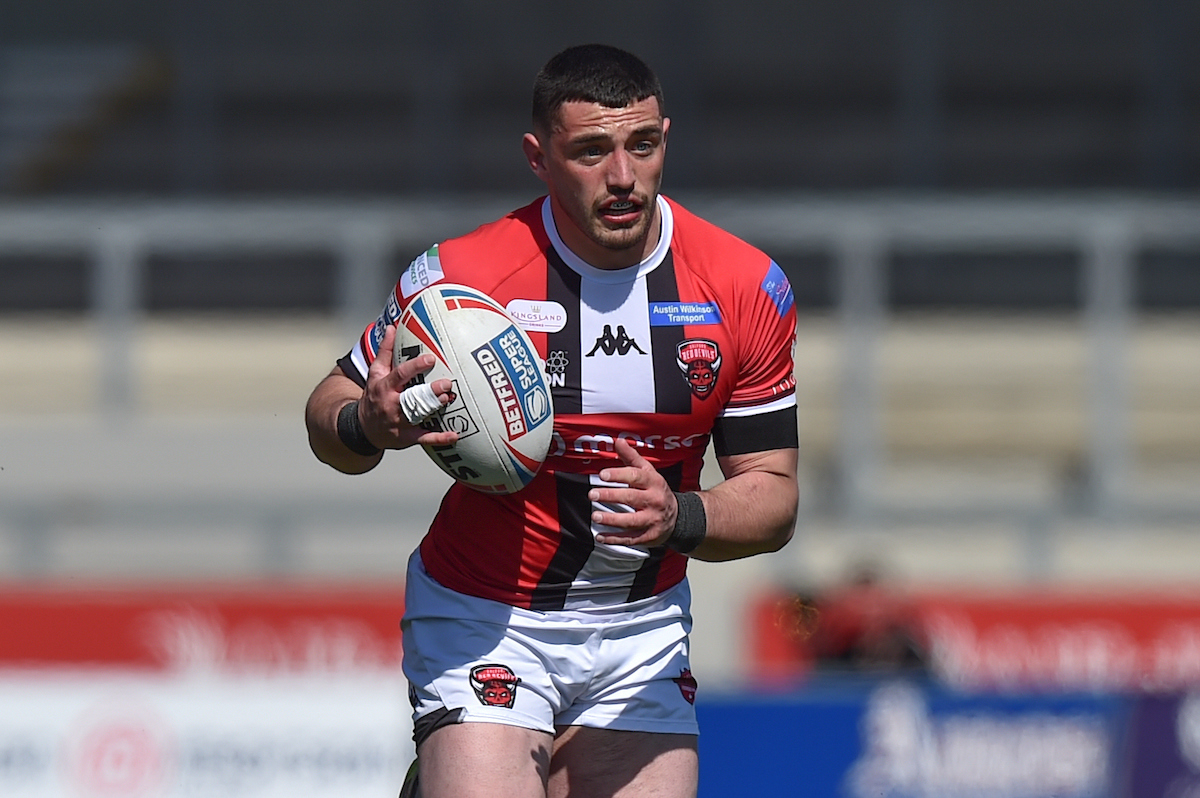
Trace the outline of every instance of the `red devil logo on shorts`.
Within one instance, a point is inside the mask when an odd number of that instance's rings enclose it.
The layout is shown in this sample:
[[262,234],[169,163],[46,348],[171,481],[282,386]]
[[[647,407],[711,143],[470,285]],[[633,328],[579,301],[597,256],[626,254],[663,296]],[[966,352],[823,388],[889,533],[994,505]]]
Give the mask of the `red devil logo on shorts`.
[[487,664],[474,667],[470,672],[470,684],[483,705],[512,708],[515,701],[517,686],[521,681],[508,666],[494,664]]
[[722,359],[718,346],[715,342],[705,339],[689,339],[680,343],[677,348],[677,363],[693,393],[701,399],[707,398],[712,392],[715,386]]
[[681,670],[681,676],[671,680],[677,684],[684,699],[690,704],[694,704],[695,699],[698,687],[698,683],[689,668]]

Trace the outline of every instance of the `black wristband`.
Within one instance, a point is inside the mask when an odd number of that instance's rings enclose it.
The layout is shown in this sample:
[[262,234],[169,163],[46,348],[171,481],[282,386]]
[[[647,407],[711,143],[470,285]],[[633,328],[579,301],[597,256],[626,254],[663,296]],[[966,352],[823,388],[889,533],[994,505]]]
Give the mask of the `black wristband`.
[[358,413],[359,402],[355,400],[345,405],[339,412],[337,419],[337,433],[339,438],[346,447],[355,453],[364,456],[373,456],[383,451],[371,443],[362,428]]
[[707,520],[703,502],[696,492],[674,492],[677,502],[677,516],[674,528],[665,545],[679,553],[686,554],[692,551],[704,540],[707,530]]

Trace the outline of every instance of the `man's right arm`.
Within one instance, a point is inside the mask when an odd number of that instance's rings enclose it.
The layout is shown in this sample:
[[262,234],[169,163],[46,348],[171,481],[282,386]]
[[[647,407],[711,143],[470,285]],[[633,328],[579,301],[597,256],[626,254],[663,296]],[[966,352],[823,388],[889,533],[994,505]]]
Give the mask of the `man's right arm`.
[[362,455],[353,451],[340,439],[337,429],[338,417],[347,404],[356,400],[360,402],[357,412],[361,415],[361,403],[364,391],[335,365],[334,370],[320,382],[313,391],[306,406],[305,417],[310,447],[319,460],[344,473],[357,474],[371,470],[381,461],[383,454],[382,448],[375,455]]
[[[442,445],[453,443],[458,438],[454,432],[432,432],[409,423],[400,407],[400,394],[410,381],[433,366],[432,356],[425,355],[392,367],[395,328],[389,326],[375,358],[369,367],[365,387],[361,387],[337,366],[318,384],[309,397],[305,413],[310,447],[319,460],[344,473],[357,474],[372,470],[380,461],[384,450],[406,448],[415,444]],[[352,402],[358,402],[355,411],[359,429],[369,445],[382,450],[370,455],[360,454],[352,450],[339,432],[338,419],[344,408]],[[450,401],[451,381],[440,379],[429,384],[443,406]]]

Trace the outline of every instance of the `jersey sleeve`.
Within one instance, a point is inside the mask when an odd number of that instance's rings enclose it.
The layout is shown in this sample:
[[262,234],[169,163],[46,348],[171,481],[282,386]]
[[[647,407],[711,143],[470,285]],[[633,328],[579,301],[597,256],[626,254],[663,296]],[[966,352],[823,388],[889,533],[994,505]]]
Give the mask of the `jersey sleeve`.
[[739,316],[738,336],[743,354],[736,386],[722,414],[726,417],[747,416],[770,412],[795,406],[794,348],[796,329],[796,314],[791,286],[784,272],[771,260],[759,285],[751,291],[744,310]]
[[786,276],[776,263],[771,261],[759,285],[752,291],[743,312],[739,314],[738,338],[744,352],[736,386],[725,408],[715,421],[713,432],[714,451],[719,457],[777,449],[798,448],[798,432],[795,405],[794,347],[796,328],[796,314],[792,290]]
[[365,329],[351,350],[337,362],[346,375],[360,385],[365,385],[367,372],[377,354],[387,327],[396,324],[404,309],[418,291],[444,279],[438,245],[434,245],[430,249],[416,257],[404,271],[389,294],[377,319]]

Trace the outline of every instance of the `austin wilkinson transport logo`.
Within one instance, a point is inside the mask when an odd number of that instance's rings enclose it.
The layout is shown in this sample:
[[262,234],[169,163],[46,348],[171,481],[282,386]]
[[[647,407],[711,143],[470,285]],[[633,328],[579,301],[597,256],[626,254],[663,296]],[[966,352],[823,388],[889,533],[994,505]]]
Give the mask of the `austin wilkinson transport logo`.
[[680,343],[677,348],[677,364],[694,395],[702,399],[708,398],[715,387],[722,361],[718,345],[713,341],[705,339],[689,339]]

